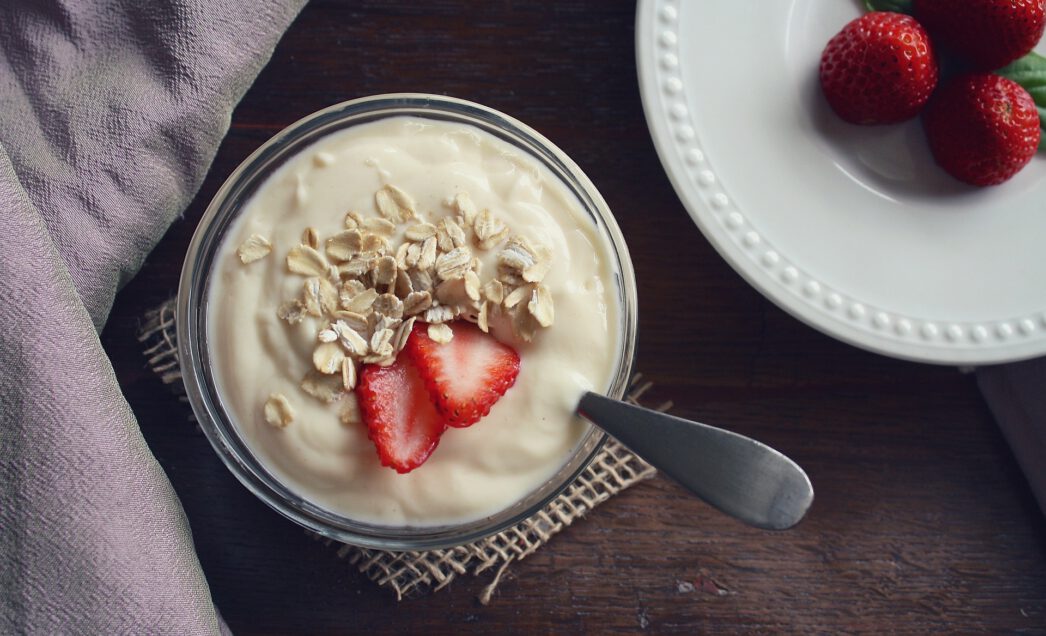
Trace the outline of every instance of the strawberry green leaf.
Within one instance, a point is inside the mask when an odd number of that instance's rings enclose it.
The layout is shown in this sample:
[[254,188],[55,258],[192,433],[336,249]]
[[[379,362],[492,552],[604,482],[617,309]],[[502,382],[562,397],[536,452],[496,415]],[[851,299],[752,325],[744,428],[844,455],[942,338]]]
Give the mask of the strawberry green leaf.
[[864,0],[864,4],[869,11],[887,11],[899,13],[912,14],[912,0]]
[[1038,105],[1037,109],[1040,121],[1040,126],[1043,130],[1040,136],[1040,140],[1038,148],[1039,151],[1046,149],[1046,108]]
[[1046,58],[1034,52],[1032,52],[995,72],[1014,81],[1026,89],[1033,99],[1037,107],[1040,121],[1040,127],[1044,129],[1044,133],[1040,138],[1039,150],[1046,149]]

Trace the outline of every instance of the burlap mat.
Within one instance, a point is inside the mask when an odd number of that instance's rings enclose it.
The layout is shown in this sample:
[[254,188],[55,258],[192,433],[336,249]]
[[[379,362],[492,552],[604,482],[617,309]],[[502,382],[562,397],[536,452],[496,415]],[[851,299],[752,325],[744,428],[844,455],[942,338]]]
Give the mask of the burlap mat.
[[[337,555],[346,559],[377,584],[393,591],[398,600],[445,588],[457,575],[478,574],[496,568],[493,579],[483,590],[479,597],[480,603],[487,604],[510,563],[524,558],[543,546],[556,534],[620,491],[655,475],[654,468],[611,438],[581,475],[559,496],[533,516],[502,532],[472,543],[448,549],[419,552],[389,552],[359,548],[322,538],[310,532],[315,538],[337,548]],[[175,302],[171,299],[146,314],[139,335],[150,368],[185,401],[177,350],[174,316]],[[652,383],[642,381],[638,374],[633,378],[626,400],[636,404]],[[658,410],[667,410],[671,403],[659,405]]]

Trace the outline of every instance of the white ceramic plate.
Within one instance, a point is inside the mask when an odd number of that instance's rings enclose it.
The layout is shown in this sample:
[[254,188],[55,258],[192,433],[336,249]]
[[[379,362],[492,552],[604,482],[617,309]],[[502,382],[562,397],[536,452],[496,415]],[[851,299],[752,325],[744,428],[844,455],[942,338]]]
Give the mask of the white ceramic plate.
[[644,108],[657,150],[675,189],[704,235],[741,275],[774,302],[808,324],[849,343],[891,356],[935,363],[977,364],[1017,360],[1046,353],[1046,161],[1041,152],[1020,174],[999,187],[976,189],[957,182],[934,166],[917,119],[898,126],[858,127],[838,121],[821,96],[816,75],[821,51],[829,38],[862,10],[856,0],[777,0],[755,3],[732,0],[640,0],[637,21],[637,57]]

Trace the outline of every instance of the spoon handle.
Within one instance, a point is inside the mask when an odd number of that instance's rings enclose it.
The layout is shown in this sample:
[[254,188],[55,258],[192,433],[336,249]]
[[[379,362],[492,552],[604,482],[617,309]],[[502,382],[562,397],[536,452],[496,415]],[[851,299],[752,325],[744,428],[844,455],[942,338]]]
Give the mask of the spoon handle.
[[802,519],[813,500],[813,488],[805,472],[793,461],[781,453],[755,440],[729,431],[636,406],[587,391],[579,403],[578,413],[607,432],[659,470],[672,477],[712,506],[750,525],[764,529],[781,530],[792,527]]

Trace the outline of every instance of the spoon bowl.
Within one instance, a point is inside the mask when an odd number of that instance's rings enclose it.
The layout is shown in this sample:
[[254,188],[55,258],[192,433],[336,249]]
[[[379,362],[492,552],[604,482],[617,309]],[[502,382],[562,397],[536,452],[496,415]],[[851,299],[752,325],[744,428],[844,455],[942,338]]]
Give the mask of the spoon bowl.
[[781,453],[755,440],[733,432],[666,414],[587,392],[579,401],[578,414],[604,430],[656,468],[674,479],[707,503],[748,524],[762,529],[783,530],[796,525],[805,515],[813,500],[813,487],[806,473],[793,461]]

